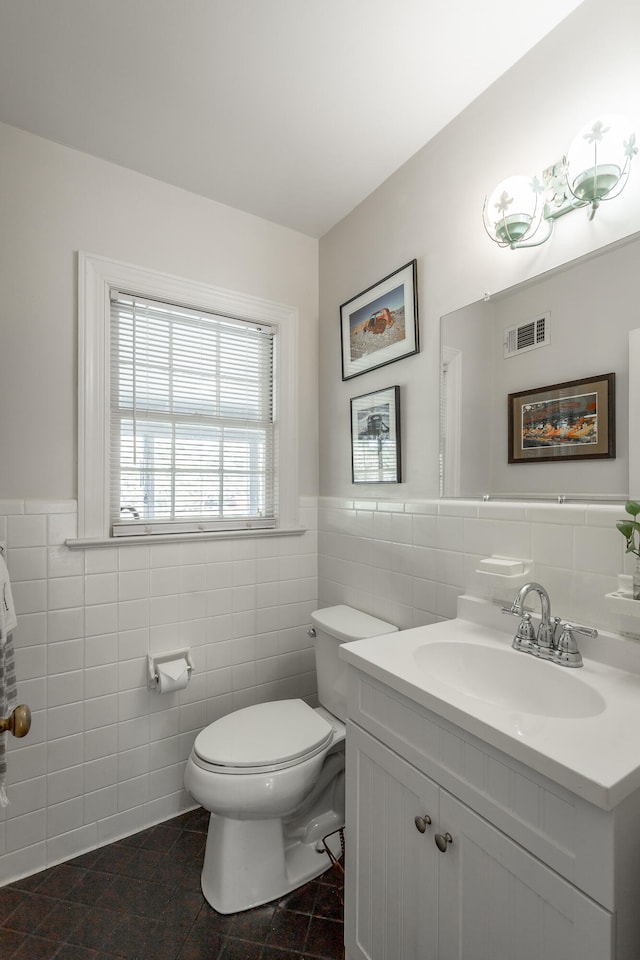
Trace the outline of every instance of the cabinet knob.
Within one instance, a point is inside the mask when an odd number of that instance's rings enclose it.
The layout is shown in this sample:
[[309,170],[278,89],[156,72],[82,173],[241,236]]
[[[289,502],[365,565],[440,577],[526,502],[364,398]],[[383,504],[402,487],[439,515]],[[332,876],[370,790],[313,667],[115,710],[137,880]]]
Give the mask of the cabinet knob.
[[453,843],[452,835],[448,831],[444,834],[436,834],[434,838],[437,847],[440,852],[445,853],[447,849],[449,844]]
[[425,833],[427,826],[431,824],[432,821],[430,816],[427,813],[424,817],[416,816],[414,822],[417,829],[420,833]]

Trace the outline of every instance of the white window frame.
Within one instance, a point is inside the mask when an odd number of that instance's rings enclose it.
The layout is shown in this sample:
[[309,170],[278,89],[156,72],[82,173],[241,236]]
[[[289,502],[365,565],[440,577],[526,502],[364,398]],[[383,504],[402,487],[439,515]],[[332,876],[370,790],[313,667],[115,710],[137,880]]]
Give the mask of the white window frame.
[[[263,534],[297,529],[298,523],[298,394],[297,369],[298,314],[295,308],[191,280],[85,253],[78,252],[78,344],[79,352],[78,467],[78,537],[80,541],[104,541],[122,544],[123,539],[110,536],[110,421],[110,290],[116,288],[139,295],[248,320],[269,323],[277,329],[277,359],[274,377],[276,415],[274,461],[276,476],[276,528]],[[170,539],[180,539],[185,534],[167,534]],[[234,531],[225,531],[224,535],[232,536]]]

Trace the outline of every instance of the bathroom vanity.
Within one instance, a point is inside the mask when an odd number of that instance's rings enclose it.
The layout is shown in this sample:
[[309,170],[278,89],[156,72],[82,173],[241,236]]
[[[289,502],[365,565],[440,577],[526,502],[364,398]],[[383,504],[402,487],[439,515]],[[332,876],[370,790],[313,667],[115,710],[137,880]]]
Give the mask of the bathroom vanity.
[[348,960],[636,960],[640,957],[640,643],[606,635],[582,647],[586,666],[575,671],[511,650],[512,623],[488,602],[460,597],[457,620],[344,645],[340,654],[348,662],[346,951]]

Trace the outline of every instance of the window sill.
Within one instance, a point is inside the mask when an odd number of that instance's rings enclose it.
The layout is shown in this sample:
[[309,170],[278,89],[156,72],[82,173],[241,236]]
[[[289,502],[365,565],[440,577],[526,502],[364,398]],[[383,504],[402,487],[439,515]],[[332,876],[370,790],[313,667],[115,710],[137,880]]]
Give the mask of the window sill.
[[274,537],[301,536],[307,532],[306,528],[300,527],[277,528],[200,532],[195,533],[143,535],[115,537],[76,539],[66,539],[65,544],[70,550],[126,546],[133,545],[185,542],[244,539]]

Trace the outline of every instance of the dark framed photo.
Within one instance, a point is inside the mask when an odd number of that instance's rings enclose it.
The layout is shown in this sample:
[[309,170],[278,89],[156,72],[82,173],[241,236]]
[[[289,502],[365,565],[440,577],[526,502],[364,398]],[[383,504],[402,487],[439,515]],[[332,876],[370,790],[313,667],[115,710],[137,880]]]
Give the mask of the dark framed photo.
[[400,403],[400,386],[393,386],[351,399],[352,483],[401,483]]
[[418,352],[419,348],[416,276],[418,276],[415,259],[340,306],[342,358],[342,379],[346,380]]
[[508,395],[508,463],[557,461],[569,459],[615,459],[615,373],[608,374],[580,379],[513,393]]

